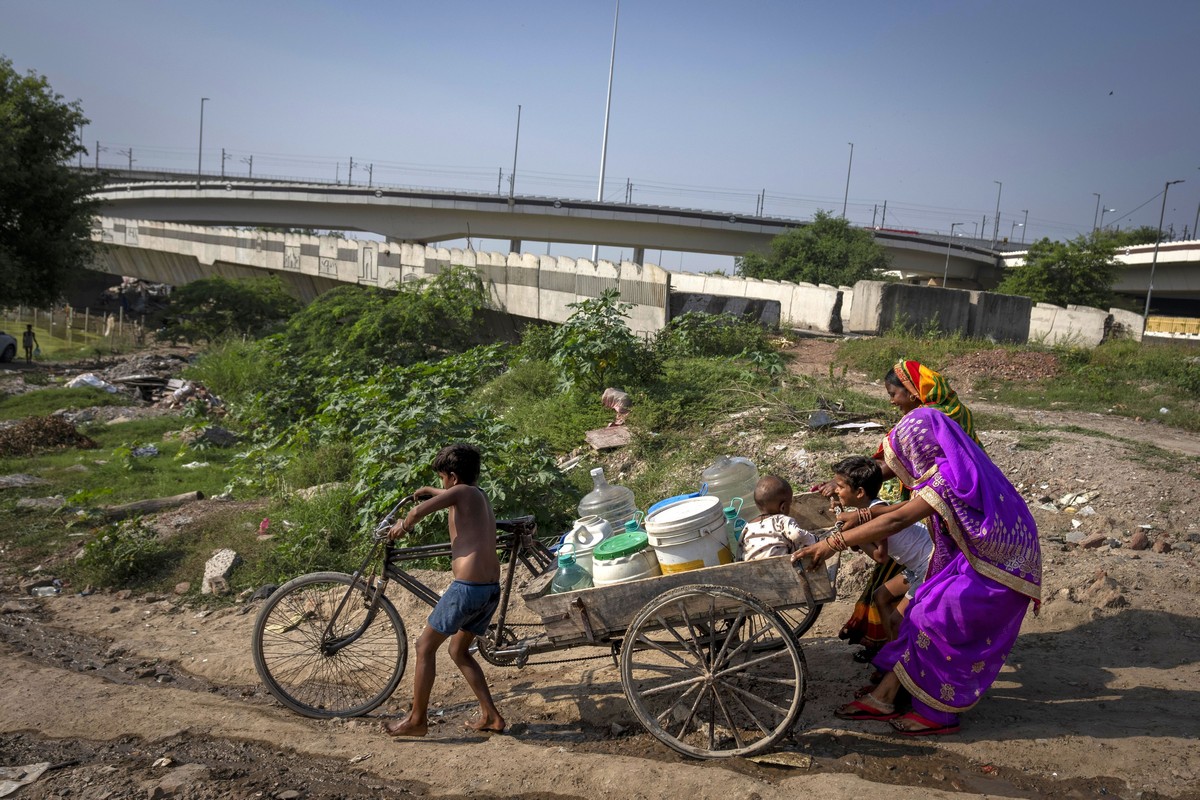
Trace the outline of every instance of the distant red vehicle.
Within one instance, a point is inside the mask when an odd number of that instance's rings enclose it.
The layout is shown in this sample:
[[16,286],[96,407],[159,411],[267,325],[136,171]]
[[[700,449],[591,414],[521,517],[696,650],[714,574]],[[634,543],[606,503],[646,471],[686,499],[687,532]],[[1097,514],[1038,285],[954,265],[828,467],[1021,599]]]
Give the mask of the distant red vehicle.
[[873,229],[880,232],[887,232],[903,234],[918,235],[921,233],[915,230],[909,230],[877,227]]

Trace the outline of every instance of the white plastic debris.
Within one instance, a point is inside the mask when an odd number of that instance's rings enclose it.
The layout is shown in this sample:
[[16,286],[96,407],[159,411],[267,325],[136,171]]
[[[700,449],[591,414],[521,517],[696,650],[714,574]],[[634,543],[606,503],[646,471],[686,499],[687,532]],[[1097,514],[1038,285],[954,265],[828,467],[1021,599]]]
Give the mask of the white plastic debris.
[[116,386],[100,378],[93,373],[82,373],[69,381],[64,385],[68,388],[74,388],[91,387],[101,389],[110,393],[115,393],[119,391]]

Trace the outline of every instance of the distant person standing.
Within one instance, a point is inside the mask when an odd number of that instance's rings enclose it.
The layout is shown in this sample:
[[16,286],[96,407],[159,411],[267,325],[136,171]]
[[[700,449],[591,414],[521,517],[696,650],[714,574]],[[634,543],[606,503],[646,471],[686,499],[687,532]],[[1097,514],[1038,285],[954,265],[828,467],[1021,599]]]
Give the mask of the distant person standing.
[[40,348],[31,324],[27,324],[26,329],[23,334],[23,344],[27,365],[31,365],[35,348],[40,349]]

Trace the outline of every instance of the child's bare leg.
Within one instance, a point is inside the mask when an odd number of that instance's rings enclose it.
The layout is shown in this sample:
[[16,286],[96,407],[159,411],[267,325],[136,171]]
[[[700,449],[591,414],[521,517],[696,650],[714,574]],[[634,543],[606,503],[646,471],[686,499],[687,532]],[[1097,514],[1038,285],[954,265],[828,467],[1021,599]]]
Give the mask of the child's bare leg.
[[409,736],[420,737],[426,735],[428,726],[427,714],[430,695],[436,672],[436,651],[448,637],[427,625],[415,643],[414,684],[414,694],[412,706],[408,715],[401,720],[384,724],[384,729],[387,734],[394,736]]
[[499,732],[504,730],[506,724],[495,704],[484,674],[478,663],[471,654],[469,650],[476,636],[465,630],[460,630],[451,640],[449,647],[449,654],[462,673],[480,703],[480,718],[476,722],[468,723],[467,727],[479,731]]
[[884,628],[889,641],[895,640],[899,624],[899,620],[895,616],[894,607],[898,600],[904,597],[907,587],[907,581],[902,573],[892,578],[879,587],[874,594],[873,599],[880,613],[881,622]]

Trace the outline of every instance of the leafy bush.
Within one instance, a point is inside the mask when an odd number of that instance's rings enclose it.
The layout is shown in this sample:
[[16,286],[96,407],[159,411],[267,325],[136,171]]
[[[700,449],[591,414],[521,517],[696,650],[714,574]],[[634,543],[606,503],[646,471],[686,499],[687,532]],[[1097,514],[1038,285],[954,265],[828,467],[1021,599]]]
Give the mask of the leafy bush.
[[656,334],[653,345],[655,351],[662,359],[678,357],[709,357],[732,356],[744,353],[768,352],[772,350],[762,327],[758,324],[728,315],[714,315],[695,312],[688,312],[672,320],[668,326]]
[[411,364],[442,354],[464,350],[471,343],[477,331],[478,316],[487,307],[488,298],[478,274],[472,268],[450,267],[431,279],[404,283],[392,291],[345,285],[323,294],[291,320],[284,335],[286,350],[314,373],[316,365],[327,366],[327,356],[335,355],[336,372],[366,374],[383,364]]
[[166,314],[170,320],[167,326],[168,336],[193,341],[212,341],[225,336],[261,336],[278,327],[301,308],[299,301],[289,295],[278,277],[239,279],[228,279],[217,276],[187,283],[175,289],[171,296]]
[[350,486],[318,494],[309,500],[293,499],[272,511],[270,531],[274,534],[273,548],[266,553],[254,569],[255,580],[259,583],[279,583],[305,573],[322,570],[351,571],[358,567],[370,544],[366,529],[361,525],[356,514],[355,492]]
[[653,351],[631,332],[625,321],[632,305],[619,302],[619,291],[607,289],[600,297],[567,305],[575,311],[562,326],[555,330],[551,338],[552,349],[551,362],[558,370],[560,385],[567,390],[577,387],[584,392],[598,392],[609,386],[640,384],[657,373],[658,364]]
[[169,564],[170,551],[154,530],[142,524],[141,520],[129,520],[100,532],[85,545],[82,554],[75,564],[78,580],[94,586],[117,588],[128,588],[151,580]]

